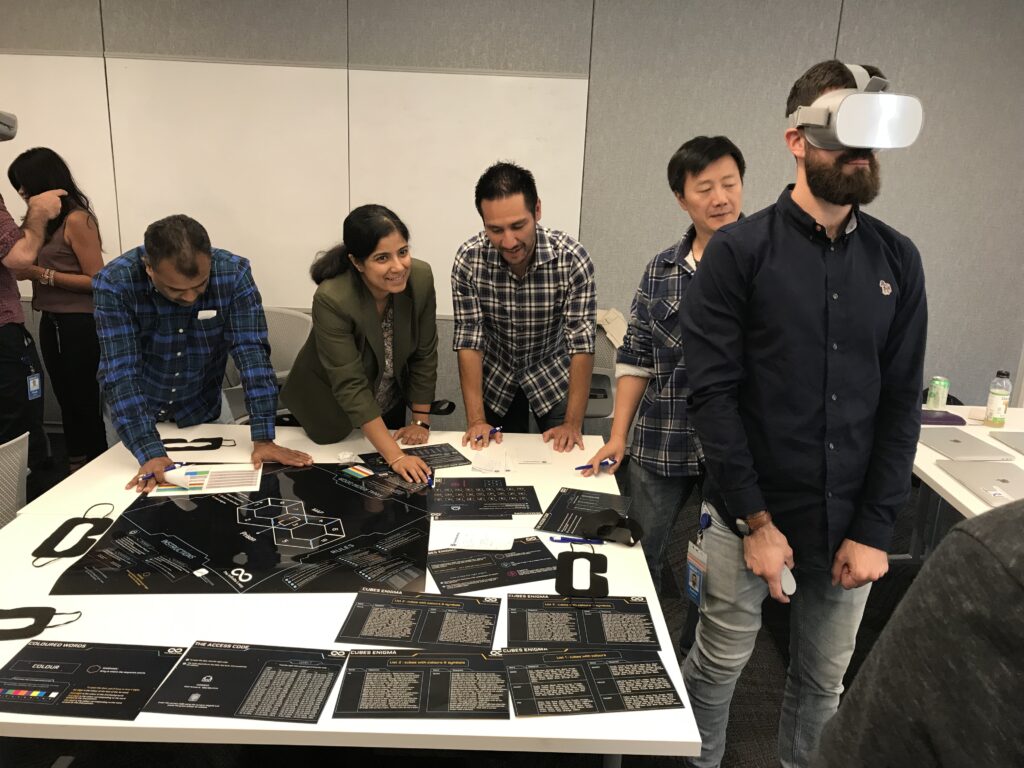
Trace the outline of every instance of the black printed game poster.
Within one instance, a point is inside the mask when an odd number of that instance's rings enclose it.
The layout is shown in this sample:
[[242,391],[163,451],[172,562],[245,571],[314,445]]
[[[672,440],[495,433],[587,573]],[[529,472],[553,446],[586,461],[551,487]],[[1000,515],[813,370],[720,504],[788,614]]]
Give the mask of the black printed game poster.
[[447,654],[412,651],[356,650],[351,652],[334,713],[335,718],[421,718],[505,719],[509,718],[508,687],[504,665],[500,657],[481,653]]
[[138,498],[113,524],[95,546],[67,569],[55,583],[51,594],[132,594],[290,592],[356,592],[363,587],[423,591],[429,522],[422,496],[396,498],[342,474],[340,465],[317,465],[302,468],[280,467],[265,469],[259,492]]
[[611,597],[597,598],[512,594],[507,597],[508,623],[508,646],[513,647],[560,647],[621,648],[655,650],[660,648],[647,601],[642,597]]
[[0,671],[0,711],[37,715],[134,720],[147,701],[184,653],[184,648],[125,645],[83,642],[57,642],[32,640]]
[[499,597],[462,597],[377,590],[364,590],[357,594],[352,608],[335,642],[419,648],[434,651],[461,651],[474,650],[487,652],[492,649],[501,602]]
[[502,653],[506,666],[514,708],[517,716],[533,716],[642,711],[685,707],[658,654],[652,651],[580,649],[505,649]]
[[535,490],[532,486],[508,486],[503,477],[474,477],[470,478],[438,478],[428,493],[428,510],[432,516],[442,520],[459,519],[510,519],[517,514],[540,514],[541,508]]
[[145,711],[171,714],[212,716],[281,721],[312,724],[317,722],[345,662],[346,652],[341,650],[324,650],[203,641],[196,641],[180,664],[152,698]]
[[428,552],[427,561],[428,568],[440,592],[447,595],[469,592],[501,586],[540,581],[556,578],[557,560],[538,537],[526,537],[515,540],[511,551],[469,550],[450,548]]
[[622,517],[626,517],[630,504],[630,499],[619,495],[587,490],[568,488],[561,488],[536,524],[535,529],[571,536],[583,536],[585,531],[584,520],[587,515],[609,509],[616,511]]

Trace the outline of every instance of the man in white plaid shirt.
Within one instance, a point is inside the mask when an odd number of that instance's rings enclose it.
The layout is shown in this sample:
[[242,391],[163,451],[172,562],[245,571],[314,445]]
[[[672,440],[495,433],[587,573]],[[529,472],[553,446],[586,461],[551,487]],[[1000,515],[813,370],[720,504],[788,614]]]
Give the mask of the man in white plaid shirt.
[[528,432],[531,410],[547,443],[551,441],[557,452],[583,446],[582,427],[588,399],[595,344],[596,294],[593,265],[585,249],[571,235],[538,225],[542,209],[532,173],[512,163],[497,163],[486,170],[476,185],[476,205],[485,229],[464,243],[458,250],[452,272],[455,330],[453,347],[457,352],[468,425],[461,444],[483,449],[492,441],[501,442],[501,432]]

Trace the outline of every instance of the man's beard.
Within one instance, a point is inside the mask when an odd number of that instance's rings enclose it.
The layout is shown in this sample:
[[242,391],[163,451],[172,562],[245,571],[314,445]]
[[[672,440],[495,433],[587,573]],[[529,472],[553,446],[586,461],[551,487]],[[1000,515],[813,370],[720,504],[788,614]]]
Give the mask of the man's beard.
[[[808,185],[813,195],[835,205],[866,205],[873,201],[880,191],[880,174],[877,159],[871,150],[848,149],[838,156],[833,163],[815,158],[817,153],[809,152],[805,158],[805,171]],[[870,165],[866,168],[857,168],[851,173],[846,173],[843,166],[846,161],[867,158]]]

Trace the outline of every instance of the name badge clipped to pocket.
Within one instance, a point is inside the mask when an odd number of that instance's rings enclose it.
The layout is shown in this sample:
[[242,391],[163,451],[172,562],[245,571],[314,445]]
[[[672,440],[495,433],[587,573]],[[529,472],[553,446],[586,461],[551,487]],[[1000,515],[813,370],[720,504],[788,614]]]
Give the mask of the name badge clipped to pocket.
[[688,598],[699,607],[703,606],[705,590],[705,579],[707,571],[707,555],[699,543],[691,541],[688,545],[686,580],[686,593]]
[[27,396],[30,401],[38,399],[42,396],[42,388],[41,373],[33,373],[27,376]]

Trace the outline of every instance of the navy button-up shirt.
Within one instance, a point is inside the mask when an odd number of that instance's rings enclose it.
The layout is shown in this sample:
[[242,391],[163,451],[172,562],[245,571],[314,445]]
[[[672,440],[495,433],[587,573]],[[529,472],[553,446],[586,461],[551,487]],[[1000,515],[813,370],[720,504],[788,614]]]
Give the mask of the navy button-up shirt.
[[789,187],[772,206],[720,230],[710,242],[683,305],[682,326],[692,398],[690,411],[704,450],[708,471],[706,495],[728,522],[767,508],[792,546],[797,566],[827,568],[844,538],[887,550],[896,514],[906,501],[920,426],[920,410],[927,318],[923,269],[919,253],[910,240],[878,220],[855,209],[849,228],[835,240],[792,200]]

